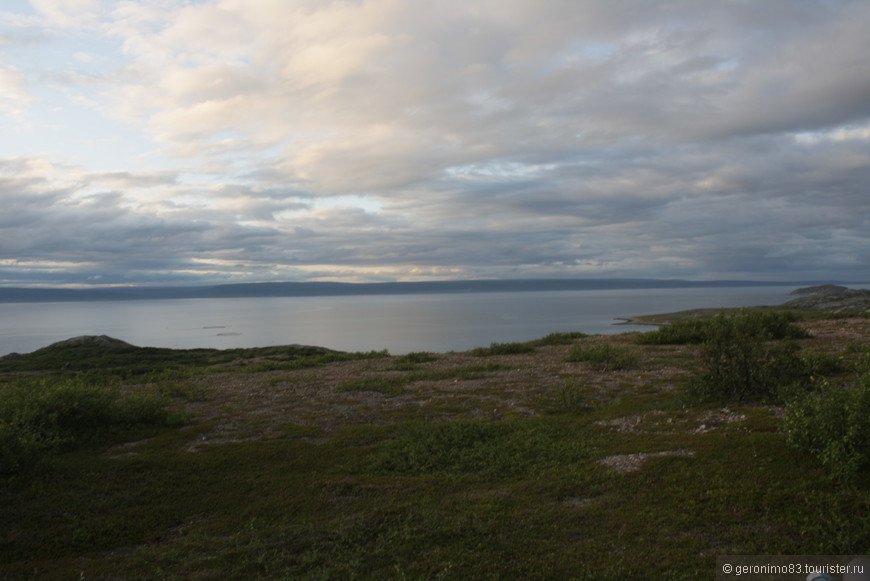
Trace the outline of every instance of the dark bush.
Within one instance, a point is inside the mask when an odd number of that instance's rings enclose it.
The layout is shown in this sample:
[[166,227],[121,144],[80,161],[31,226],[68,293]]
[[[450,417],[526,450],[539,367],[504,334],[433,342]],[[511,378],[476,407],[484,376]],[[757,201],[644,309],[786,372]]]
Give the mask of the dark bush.
[[535,350],[535,346],[529,342],[516,342],[504,343],[494,342],[487,348],[481,347],[473,349],[471,352],[472,356],[485,357],[501,355],[521,354],[530,353]]
[[36,463],[46,454],[91,441],[110,430],[144,424],[160,424],[168,421],[167,400],[157,394],[146,392],[123,394],[118,388],[91,384],[73,379],[52,378],[37,381],[22,380],[0,385],[0,474],[12,474]]
[[568,345],[579,339],[581,339],[590,336],[581,332],[554,332],[543,337],[529,342],[532,346],[561,345]]
[[751,326],[752,332],[771,340],[809,338],[809,333],[793,323],[799,318],[794,314],[786,311],[741,310],[731,315],[721,314],[712,318],[679,320],[653,331],[641,334],[637,339],[637,343],[650,345],[679,344],[698,344],[703,343],[709,339],[712,333],[718,333],[718,321],[733,319],[741,321],[747,328]]
[[638,344],[651,345],[697,344],[704,341],[709,325],[709,319],[695,320],[697,319],[688,319],[684,320],[678,320],[668,325],[663,326],[653,331],[647,332],[638,336],[637,340]]
[[823,377],[845,372],[849,370],[849,368],[841,357],[832,354],[819,351],[808,351],[801,353],[800,357],[805,369],[806,374],[812,377]]
[[733,315],[716,317],[706,322],[701,355],[704,371],[691,382],[690,391],[701,399],[741,403],[754,400],[780,401],[784,393],[796,382],[807,377],[805,364],[798,355],[798,346],[792,342],[779,342],[775,340],[806,336],[804,330],[789,323],[787,317],[779,313],[770,313],[755,311],[741,311]]
[[792,400],[787,404],[782,424],[787,440],[792,446],[808,451],[819,459],[835,477],[844,477],[870,465],[870,373],[865,373],[860,381],[847,387],[832,387],[823,381],[823,389]]

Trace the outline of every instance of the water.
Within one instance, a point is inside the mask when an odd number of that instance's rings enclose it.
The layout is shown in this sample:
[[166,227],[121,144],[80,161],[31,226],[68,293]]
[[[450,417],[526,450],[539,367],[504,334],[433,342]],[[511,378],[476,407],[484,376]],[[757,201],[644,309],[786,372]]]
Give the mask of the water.
[[526,341],[554,332],[580,331],[592,334],[608,334],[651,329],[647,326],[615,325],[615,318],[707,307],[729,307],[780,304],[790,299],[791,286],[605,290],[366,296],[253,298],[0,304],[0,354],[31,351],[60,340],[81,335],[109,335],[140,346],[183,348],[227,348],[295,344],[319,345],[345,351],[389,350],[393,355],[419,351],[461,351],[495,342]]

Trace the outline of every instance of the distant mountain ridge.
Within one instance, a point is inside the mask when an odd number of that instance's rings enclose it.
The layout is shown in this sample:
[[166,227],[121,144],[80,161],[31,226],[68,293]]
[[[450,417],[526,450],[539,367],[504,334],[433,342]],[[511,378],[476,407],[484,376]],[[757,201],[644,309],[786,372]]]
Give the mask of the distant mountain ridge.
[[506,279],[502,280],[482,280],[356,283],[324,282],[272,282],[183,287],[152,287],[142,286],[71,289],[48,288],[0,287],[0,303],[178,299],[185,298],[229,298],[262,297],[388,295],[451,293],[594,290],[741,287],[764,286],[795,286],[821,283],[814,281],[765,282],[732,280],[694,281],[675,279]]

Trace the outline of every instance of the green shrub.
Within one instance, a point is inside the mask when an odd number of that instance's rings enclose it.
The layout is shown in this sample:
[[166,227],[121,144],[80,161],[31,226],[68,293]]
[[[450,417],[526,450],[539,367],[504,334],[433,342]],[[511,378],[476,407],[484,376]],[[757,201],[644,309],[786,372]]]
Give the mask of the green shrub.
[[480,365],[471,365],[452,368],[448,369],[416,372],[410,375],[411,381],[437,381],[451,379],[463,381],[480,379],[486,377],[492,372],[507,369],[509,368],[505,366],[497,363],[488,363]]
[[870,372],[870,345],[864,344],[852,344],[846,349],[847,354],[856,356],[853,361],[853,370],[859,373],[863,373]]
[[641,360],[639,352],[632,348],[604,343],[591,346],[587,346],[577,342],[566,357],[565,362],[580,362],[589,363],[597,369],[604,371],[617,371],[637,368]]
[[828,376],[848,371],[849,369],[841,357],[829,353],[818,351],[806,351],[800,354],[800,358],[803,364],[806,374],[812,377],[819,377]]
[[665,325],[653,331],[642,333],[636,339],[637,343],[645,345],[697,344],[704,342],[709,324],[709,319],[698,320],[694,319],[687,319],[685,320],[678,320],[668,325]]
[[560,409],[570,412],[578,412],[588,409],[584,392],[585,385],[575,379],[569,379],[559,389],[557,393],[557,401]]
[[579,332],[553,332],[541,338],[524,342],[515,342],[503,343],[495,342],[491,343],[490,347],[481,347],[471,350],[471,354],[476,356],[483,357],[501,355],[522,354],[534,352],[539,347],[551,345],[565,345],[570,344],[579,339],[587,337],[589,335]]
[[406,392],[404,386],[413,380],[410,376],[405,375],[401,376],[380,376],[362,377],[344,382],[338,386],[338,392],[346,392],[369,391],[395,395],[401,394]]
[[436,355],[430,352],[411,352],[404,355],[399,358],[401,360],[405,360],[414,363],[424,363],[436,361],[438,358]]
[[55,442],[42,438],[32,431],[22,430],[16,425],[0,421],[0,475],[7,475],[19,472],[34,464],[44,451],[56,446]]
[[487,348],[475,348],[470,353],[475,356],[484,357],[500,355],[521,354],[533,352],[536,347],[529,342],[522,342],[502,343],[494,342]]
[[[281,370],[294,370],[321,367],[337,362],[386,358],[391,356],[387,349],[378,351],[360,352],[342,352],[326,353],[319,355],[304,356],[288,359],[270,360],[234,368],[231,370],[240,373],[261,372]],[[240,353],[251,352],[256,353],[257,349],[242,349]]]
[[561,345],[568,345],[579,339],[580,339],[590,336],[581,332],[554,332],[543,337],[529,342],[532,346]]
[[835,477],[844,477],[870,465],[870,373],[865,373],[861,381],[845,388],[834,388],[825,384],[823,389],[792,400],[787,404],[782,424],[787,440],[792,446],[808,451],[819,459]]
[[169,418],[166,408],[168,401],[158,394],[147,392],[123,394],[118,388],[91,384],[72,379],[51,378],[40,380],[20,380],[0,386],[0,474],[15,473],[37,462],[46,454],[92,441],[106,431],[143,424],[160,424],[168,422]]
[[410,352],[395,359],[393,369],[400,370],[416,370],[419,364],[436,361],[439,358],[434,354],[430,352]]
[[801,339],[810,337],[808,332],[793,323],[799,318],[789,311],[766,311],[742,309],[730,315],[721,314],[712,318],[678,320],[657,330],[641,334],[637,339],[637,343],[649,345],[680,344],[700,344],[708,340],[712,334],[719,332],[720,320],[739,320],[744,327],[751,328],[753,333],[763,336],[770,340],[791,339]]
[[792,342],[775,342],[771,339],[783,336],[781,332],[772,331],[767,325],[766,317],[750,312],[742,312],[732,316],[713,319],[709,322],[701,354],[704,371],[691,382],[690,391],[701,399],[741,403],[756,400],[779,401],[786,390],[797,381],[805,377],[805,366],[797,354],[799,348]]

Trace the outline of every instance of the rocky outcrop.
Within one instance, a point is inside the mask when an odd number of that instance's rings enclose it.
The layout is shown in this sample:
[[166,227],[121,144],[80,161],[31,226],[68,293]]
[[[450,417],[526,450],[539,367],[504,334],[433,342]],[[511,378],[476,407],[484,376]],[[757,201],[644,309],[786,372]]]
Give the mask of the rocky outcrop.
[[[106,335],[90,336],[79,336],[53,343],[32,353],[39,354],[48,352],[55,348],[61,347],[94,346],[106,348],[115,347],[135,348],[135,346],[124,341]],[[17,358],[26,356],[18,352],[13,352],[0,357],[0,362],[8,361]]]
[[78,336],[51,344],[46,349],[55,347],[72,346],[82,346],[121,347],[132,347],[134,346],[122,340],[105,335],[93,336],[89,335],[87,336]]
[[831,284],[797,289],[790,294],[801,296],[784,304],[784,308],[816,310],[820,311],[836,313],[854,312],[863,313],[870,312],[870,290],[864,289],[853,289]]

